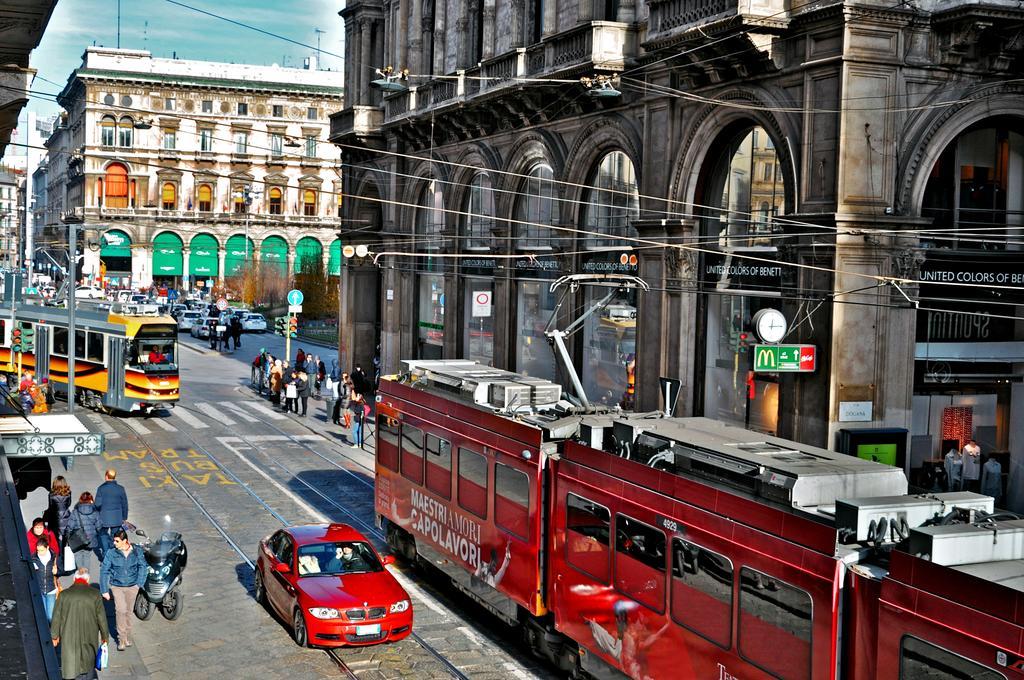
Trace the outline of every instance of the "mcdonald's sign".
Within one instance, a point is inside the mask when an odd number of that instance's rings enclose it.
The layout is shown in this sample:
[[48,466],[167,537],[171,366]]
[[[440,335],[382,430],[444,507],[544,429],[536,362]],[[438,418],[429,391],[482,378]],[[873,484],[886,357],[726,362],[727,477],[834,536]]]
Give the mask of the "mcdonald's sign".
[[757,344],[753,346],[754,371],[763,373],[786,372],[813,372],[816,368],[816,345],[773,345]]

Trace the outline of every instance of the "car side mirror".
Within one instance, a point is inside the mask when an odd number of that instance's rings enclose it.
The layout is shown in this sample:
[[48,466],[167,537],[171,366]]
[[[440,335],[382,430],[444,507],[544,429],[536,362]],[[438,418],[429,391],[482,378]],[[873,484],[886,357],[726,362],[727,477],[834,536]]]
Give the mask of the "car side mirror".
[[274,564],[274,568],[276,572],[285,574],[290,573],[291,569],[290,565],[287,563],[278,561]]
[[382,556],[382,562],[384,566],[388,566],[394,564],[396,560],[395,559],[394,555],[390,554]]

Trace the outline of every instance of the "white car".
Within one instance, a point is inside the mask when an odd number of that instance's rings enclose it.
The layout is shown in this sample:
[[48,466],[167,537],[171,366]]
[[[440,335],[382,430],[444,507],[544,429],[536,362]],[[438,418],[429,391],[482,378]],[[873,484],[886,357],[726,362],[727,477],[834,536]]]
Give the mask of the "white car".
[[203,314],[197,311],[182,311],[178,317],[178,331],[190,331],[194,325],[202,323],[204,318]]
[[249,313],[243,318],[242,323],[243,330],[247,332],[257,332],[264,333],[267,329],[267,325],[265,317],[261,314],[257,313]]
[[78,286],[75,291],[75,299],[105,299],[105,292],[100,288],[93,286]]

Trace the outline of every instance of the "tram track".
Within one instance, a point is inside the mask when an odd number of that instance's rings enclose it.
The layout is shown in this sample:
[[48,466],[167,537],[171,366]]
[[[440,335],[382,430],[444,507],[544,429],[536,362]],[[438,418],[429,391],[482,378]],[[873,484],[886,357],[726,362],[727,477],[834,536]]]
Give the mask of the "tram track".
[[[131,428],[125,428],[142,446],[153,460],[175,483],[206,519],[254,573],[255,563],[221,523],[213,515],[210,509],[193,493],[189,490],[181,478],[140,434]],[[189,433],[182,431],[183,435],[215,465],[245,491],[268,513],[283,526],[293,525],[281,513],[273,509],[267,501],[229,468],[205,446]],[[276,465],[304,485],[340,512],[383,541],[383,535],[375,528],[296,475],[296,473],[279,461],[270,457]],[[461,671],[429,643],[413,631],[408,637],[428,655],[440,664],[443,670],[449,675],[460,680],[468,680],[468,676]],[[345,676],[352,678],[359,677],[340,655],[338,649],[322,649]],[[273,428],[299,443],[298,439],[288,435],[277,428]],[[247,444],[257,450],[250,440]],[[350,648],[354,651],[366,648]],[[353,477],[360,481],[357,475],[353,473]]]

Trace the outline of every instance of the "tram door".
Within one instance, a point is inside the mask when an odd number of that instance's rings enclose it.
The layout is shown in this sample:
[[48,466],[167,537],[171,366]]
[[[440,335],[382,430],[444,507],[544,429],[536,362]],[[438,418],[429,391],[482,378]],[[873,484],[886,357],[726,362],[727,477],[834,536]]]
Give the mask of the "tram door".
[[124,393],[125,385],[125,349],[127,340],[124,338],[108,337],[108,385],[106,399],[107,405],[114,405]]
[[36,377],[40,382],[43,377],[49,378],[50,359],[48,339],[51,331],[46,327],[37,323],[35,326],[35,361]]

